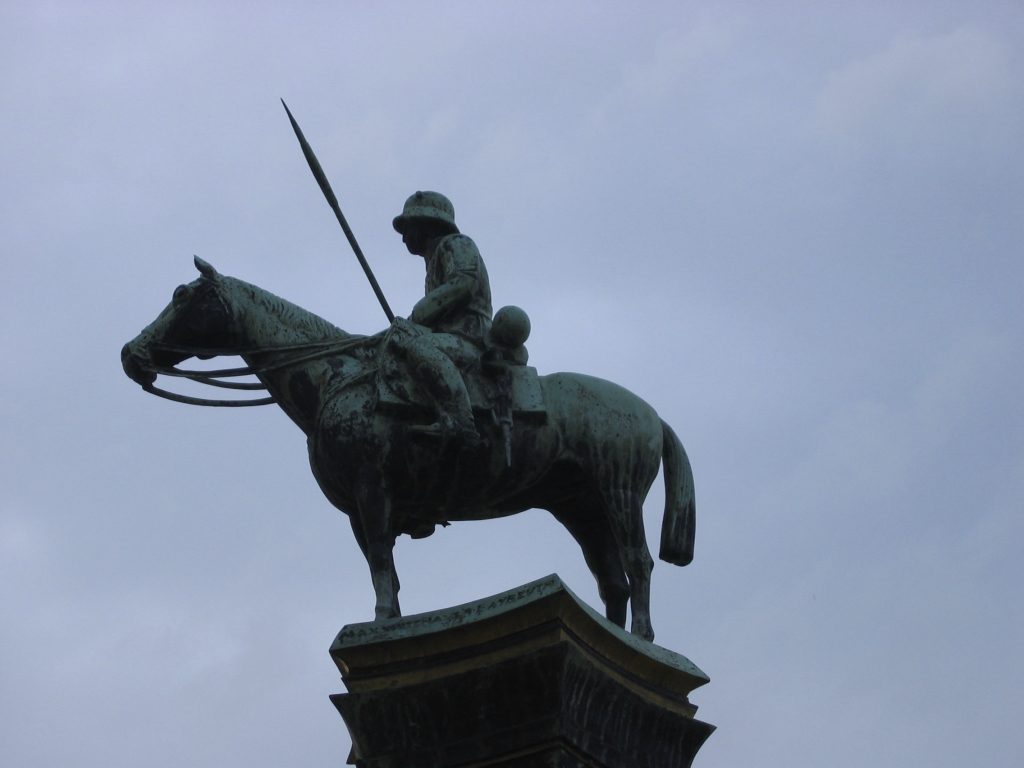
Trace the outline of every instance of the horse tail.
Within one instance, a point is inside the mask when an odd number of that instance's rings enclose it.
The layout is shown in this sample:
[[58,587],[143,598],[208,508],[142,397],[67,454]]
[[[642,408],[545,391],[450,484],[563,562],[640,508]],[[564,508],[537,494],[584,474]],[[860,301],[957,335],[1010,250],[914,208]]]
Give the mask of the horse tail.
[[683,446],[671,427],[662,420],[663,440],[663,457],[665,488],[665,509],[663,518],[659,556],[664,561],[681,566],[689,564],[693,560],[695,531],[695,506],[694,485],[691,467]]

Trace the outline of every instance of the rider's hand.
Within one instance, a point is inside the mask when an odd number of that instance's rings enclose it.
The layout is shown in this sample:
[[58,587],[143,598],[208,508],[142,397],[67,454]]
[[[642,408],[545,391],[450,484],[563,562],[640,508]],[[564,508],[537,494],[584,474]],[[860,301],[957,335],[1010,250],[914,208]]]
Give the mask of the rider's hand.
[[423,331],[423,327],[419,325],[412,320],[396,316],[392,323],[392,327],[414,335],[417,335]]

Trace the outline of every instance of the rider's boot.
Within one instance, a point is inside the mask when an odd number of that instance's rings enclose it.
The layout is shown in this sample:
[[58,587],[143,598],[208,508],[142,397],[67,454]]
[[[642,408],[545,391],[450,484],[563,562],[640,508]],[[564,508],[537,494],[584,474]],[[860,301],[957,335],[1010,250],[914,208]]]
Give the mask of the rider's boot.
[[437,410],[437,421],[431,424],[411,426],[410,430],[417,434],[452,439],[466,447],[476,447],[480,441],[480,436],[477,430],[468,391],[462,377],[453,363],[445,357],[442,363],[438,360],[422,361],[415,367],[415,373],[419,381],[431,395]]

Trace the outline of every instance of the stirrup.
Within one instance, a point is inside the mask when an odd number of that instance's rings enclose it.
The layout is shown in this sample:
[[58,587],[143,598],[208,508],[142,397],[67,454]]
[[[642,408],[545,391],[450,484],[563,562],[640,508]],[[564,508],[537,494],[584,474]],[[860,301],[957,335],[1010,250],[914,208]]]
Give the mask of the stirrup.
[[442,439],[455,439],[460,442],[472,444],[480,442],[481,438],[474,424],[470,423],[461,425],[453,420],[440,419],[430,424],[415,424],[408,427],[410,433],[419,436]]

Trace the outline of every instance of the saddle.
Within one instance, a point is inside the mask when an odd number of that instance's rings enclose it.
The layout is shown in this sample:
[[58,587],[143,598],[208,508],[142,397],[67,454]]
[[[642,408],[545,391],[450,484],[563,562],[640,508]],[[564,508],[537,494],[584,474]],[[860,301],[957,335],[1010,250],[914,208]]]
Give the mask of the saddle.
[[[510,459],[512,429],[517,422],[544,423],[548,417],[537,370],[527,364],[528,354],[524,343],[529,333],[529,321],[524,312],[514,307],[504,307],[496,314],[482,354],[469,364],[460,367],[478,426],[492,423],[500,427],[506,443],[506,457]],[[414,385],[410,386],[402,372],[401,363],[387,352],[389,345],[385,343],[382,347],[383,360],[377,380],[377,408],[411,420],[433,410],[433,402]]]
[[[546,422],[546,409],[536,367],[523,364],[490,360],[486,352],[476,364],[462,371],[476,418],[493,416],[495,423],[501,423],[506,416],[537,422]],[[402,411],[427,411],[433,408],[431,401],[414,387],[406,386],[399,376],[381,375],[377,378],[377,406],[379,410]],[[382,371],[392,367],[390,360],[382,367]]]

